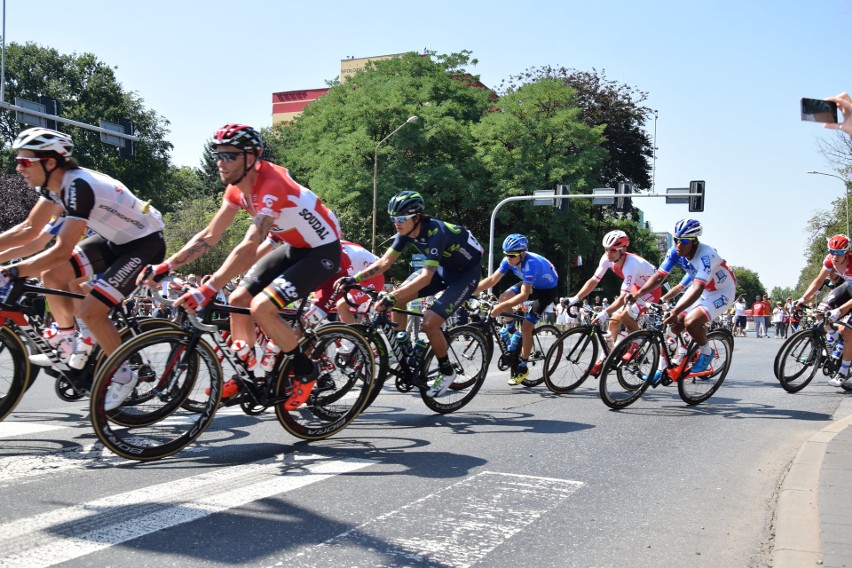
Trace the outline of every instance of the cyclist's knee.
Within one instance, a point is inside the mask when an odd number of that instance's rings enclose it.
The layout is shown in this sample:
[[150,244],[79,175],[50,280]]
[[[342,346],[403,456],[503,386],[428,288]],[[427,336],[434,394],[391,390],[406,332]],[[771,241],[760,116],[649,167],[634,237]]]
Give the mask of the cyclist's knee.
[[421,328],[424,333],[429,334],[439,331],[441,326],[445,320],[433,312],[428,310],[422,319]]
[[249,291],[243,287],[238,287],[228,296],[228,303],[233,306],[240,307],[249,307],[253,299]]

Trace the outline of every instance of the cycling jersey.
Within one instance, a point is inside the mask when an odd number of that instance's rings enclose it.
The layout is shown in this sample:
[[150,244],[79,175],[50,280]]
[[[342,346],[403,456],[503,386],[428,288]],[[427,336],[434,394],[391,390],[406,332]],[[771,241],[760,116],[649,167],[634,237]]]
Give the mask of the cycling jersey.
[[275,221],[270,233],[274,239],[286,242],[296,248],[312,248],[338,241],[341,235],[340,225],[336,217],[312,191],[293,180],[286,168],[261,160],[255,166],[257,176],[248,201],[238,186],[230,185],[226,188],[223,199],[224,203],[233,209],[244,208],[251,216],[261,215],[273,217]]
[[397,234],[389,249],[400,255],[410,243],[427,258],[423,262],[424,267],[437,267],[439,275],[447,271],[456,271],[465,269],[473,265],[479,265],[483,251],[482,247],[468,229],[460,225],[450,224],[434,218],[421,223],[418,235],[414,237]]
[[593,276],[597,281],[601,280],[605,275],[610,268],[623,281],[620,289],[622,293],[630,292],[635,285],[637,290],[641,288],[656,271],[652,264],[643,258],[633,253],[624,253],[625,257],[621,267],[618,266],[616,262],[608,261],[606,253],[602,256],[597,269]]
[[845,282],[852,282],[852,259],[850,259],[848,254],[845,269],[842,273],[834,264],[835,257],[832,255],[827,255],[823,262],[823,268],[832,273],[838,274]]
[[[334,290],[334,284],[340,277],[352,276],[369,266],[379,258],[358,244],[345,241],[341,241],[340,269],[337,274],[324,282],[322,286],[315,291],[315,299],[312,303],[328,314],[334,309],[336,304]],[[383,290],[385,281],[383,273],[360,282],[360,286],[377,290]],[[361,304],[368,300],[369,296],[357,290],[349,290],[348,295],[351,302]]]
[[699,243],[696,251],[691,260],[677,254],[675,247],[671,248],[657,271],[661,276],[666,277],[675,265],[679,265],[686,271],[687,275],[681,282],[684,286],[691,284],[694,280],[702,283],[709,292],[722,287],[735,287],[736,280],[732,271],[727,265],[725,260],[720,257],[714,248],[704,243]]
[[558,281],[558,276],[556,270],[550,261],[544,257],[535,253],[530,252],[526,252],[522,261],[515,266],[511,265],[506,257],[504,258],[498,268],[499,273],[505,274],[510,271],[521,279],[523,284],[527,284],[532,285],[533,289],[539,289],[543,290],[556,288]]
[[[64,223],[65,216],[53,216],[42,229],[41,233],[46,233],[54,236],[58,235]],[[97,234],[88,227],[83,235],[81,235],[80,240]]]
[[41,198],[54,202],[62,207],[68,219],[81,219],[86,221],[88,227],[107,241],[121,245],[163,230],[164,224],[160,212],[139,199],[120,182],[104,174],[83,168],[65,170],[61,185],[61,192],[57,194],[45,188],[40,189]]

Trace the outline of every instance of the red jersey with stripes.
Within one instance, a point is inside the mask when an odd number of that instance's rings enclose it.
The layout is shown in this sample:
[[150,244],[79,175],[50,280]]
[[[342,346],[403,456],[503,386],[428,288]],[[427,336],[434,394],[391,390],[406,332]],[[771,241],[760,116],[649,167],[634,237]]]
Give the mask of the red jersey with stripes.
[[257,176],[248,200],[238,187],[230,185],[226,188],[223,201],[233,208],[243,208],[253,216],[261,215],[273,217],[275,221],[270,233],[274,239],[285,242],[296,248],[312,248],[339,240],[341,235],[340,225],[336,217],[311,190],[294,181],[286,168],[261,160],[256,165]]
[[830,272],[835,273],[844,279],[845,282],[852,282],[852,262],[850,262],[850,255],[846,254],[846,262],[842,269],[835,265],[835,257],[832,255],[827,255],[823,263],[823,268]]
[[598,267],[593,276],[596,280],[601,280],[609,269],[612,269],[615,274],[623,280],[621,288],[622,293],[632,291],[634,284],[639,290],[656,271],[655,267],[645,259],[633,253],[625,253],[625,257],[621,267],[615,262],[608,261],[606,253],[602,256]]

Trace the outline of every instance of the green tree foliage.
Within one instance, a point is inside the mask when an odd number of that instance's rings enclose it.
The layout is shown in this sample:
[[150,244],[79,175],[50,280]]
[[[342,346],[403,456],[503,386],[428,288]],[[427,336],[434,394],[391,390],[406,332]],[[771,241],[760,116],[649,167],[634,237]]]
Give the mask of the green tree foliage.
[[754,271],[745,267],[733,266],[731,268],[735,275],[737,282],[737,297],[744,296],[745,301],[749,306],[753,302],[757,294],[763,295],[767,293],[764,285],[760,282],[759,275]]
[[12,174],[0,171],[0,196],[2,196],[3,205],[0,209],[0,231],[4,231],[23,221],[38,198],[37,193],[26,185],[22,177],[16,173]]
[[[173,192],[169,155],[172,145],[165,140],[168,122],[153,111],[145,108],[142,100],[137,94],[125,91],[117,80],[113,69],[100,61],[91,53],[64,55],[54,49],[42,47],[32,43],[22,44],[12,43],[6,46],[6,98],[13,101],[15,96],[38,102],[40,96],[47,96],[58,100],[60,116],[84,123],[97,125],[100,118],[117,124],[123,118],[133,122],[136,135],[142,139],[136,143],[136,156],[131,159],[119,159],[117,148],[100,142],[99,133],[59,123],[58,129],[71,135],[76,145],[75,153],[81,165],[101,171],[122,181],[140,198],[149,199],[162,211],[167,211],[177,196]],[[2,110],[0,114],[0,134],[8,144],[25,126],[15,121],[15,112]],[[6,171],[11,173],[15,168],[9,147],[3,150]]]
[[[198,178],[202,195],[221,195],[224,189],[218,170],[218,168],[214,154],[215,147],[211,138],[204,146],[200,166],[194,170],[195,173]],[[263,158],[273,162],[275,161],[273,156],[264,155]]]
[[[165,227],[164,234],[167,244],[167,257],[178,251],[197,233],[207,225],[221,205],[221,197],[203,195],[199,197],[182,201],[165,216]],[[181,268],[181,272],[185,274],[194,273],[198,275],[210,274],[220,267],[229,254],[243,238],[251,222],[248,214],[243,211],[237,217],[218,244],[201,257]]]

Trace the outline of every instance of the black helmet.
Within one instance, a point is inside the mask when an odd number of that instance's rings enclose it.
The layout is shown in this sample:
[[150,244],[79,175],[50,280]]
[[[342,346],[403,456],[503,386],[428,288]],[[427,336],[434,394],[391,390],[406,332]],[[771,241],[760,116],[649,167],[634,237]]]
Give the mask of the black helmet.
[[419,192],[406,190],[399,193],[391,199],[388,205],[388,214],[394,216],[399,215],[418,214],[423,212],[425,206],[425,202]]

